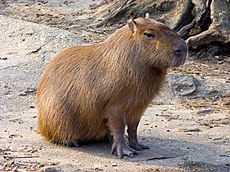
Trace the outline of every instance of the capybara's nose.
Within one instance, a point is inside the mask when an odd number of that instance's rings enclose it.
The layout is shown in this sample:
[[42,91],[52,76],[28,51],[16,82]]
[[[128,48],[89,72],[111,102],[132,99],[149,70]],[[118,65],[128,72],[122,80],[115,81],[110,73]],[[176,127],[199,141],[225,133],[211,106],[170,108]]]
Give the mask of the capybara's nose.
[[174,49],[174,52],[175,56],[179,57],[183,59],[186,58],[188,50],[188,48],[186,42],[183,40],[179,40],[181,41],[177,41],[177,43],[175,44],[177,44]]
[[176,41],[175,46],[173,50],[174,55],[176,59],[175,60],[176,62],[175,67],[179,66],[180,65],[184,64],[184,62],[185,62],[188,51],[188,47],[185,41],[181,39],[180,39]]

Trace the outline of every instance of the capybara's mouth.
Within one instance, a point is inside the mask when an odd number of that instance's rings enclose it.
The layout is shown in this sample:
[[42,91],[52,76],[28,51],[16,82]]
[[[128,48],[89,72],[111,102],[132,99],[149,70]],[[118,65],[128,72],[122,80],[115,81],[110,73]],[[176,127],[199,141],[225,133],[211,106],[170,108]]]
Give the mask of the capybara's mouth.
[[172,67],[178,67],[184,64],[186,60],[187,54],[188,53],[184,54],[181,58],[181,55],[180,57],[176,57],[174,63]]

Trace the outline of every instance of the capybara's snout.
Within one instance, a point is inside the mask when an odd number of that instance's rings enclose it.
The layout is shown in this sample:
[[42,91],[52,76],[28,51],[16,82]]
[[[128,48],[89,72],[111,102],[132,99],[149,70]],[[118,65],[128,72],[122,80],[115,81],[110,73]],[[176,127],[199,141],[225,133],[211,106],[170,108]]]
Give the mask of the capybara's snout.
[[177,67],[183,64],[184,64],[185,61],[187,56],[188,51],[188,47],[186,43],[183,39],[179,38],[181,39],[177,39],[175,42],[175,46],[173,48],[173,53],[174,57],[172,67]]

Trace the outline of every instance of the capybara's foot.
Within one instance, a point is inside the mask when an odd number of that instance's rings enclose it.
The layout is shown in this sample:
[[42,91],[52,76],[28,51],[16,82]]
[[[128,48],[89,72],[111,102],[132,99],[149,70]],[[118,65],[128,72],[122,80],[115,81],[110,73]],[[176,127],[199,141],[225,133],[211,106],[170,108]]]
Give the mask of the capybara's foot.
[[138,154],[137,153],[137,152],[128,146],[124,143],[116,143],[114,142],[112,146],[111,154],[112,153],[113,155],[116,151],[117,152],[118,158],[121,159],[125,156],[127,156],[131,158],[135,157],[133,156]]
[[138,151],[142,151],[144,149],[149,149],[149,147],[142,144],[140,144],[137,142],[132,142],[134,143],[130,143],[129,146],[134,149]]

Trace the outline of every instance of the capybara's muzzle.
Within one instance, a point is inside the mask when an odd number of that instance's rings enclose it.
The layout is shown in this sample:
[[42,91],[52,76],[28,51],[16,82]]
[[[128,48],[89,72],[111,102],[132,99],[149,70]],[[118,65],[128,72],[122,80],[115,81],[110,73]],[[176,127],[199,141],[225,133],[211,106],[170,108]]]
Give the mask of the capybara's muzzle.
[[180,40],[175,41],[175,47],[173,49],[173,56],[174,56],[172,65],[170,66],[173,67],[177,67],[185,63],[186,58],[188,53],[188,47],[186,43],[183,39],[178,39]]

